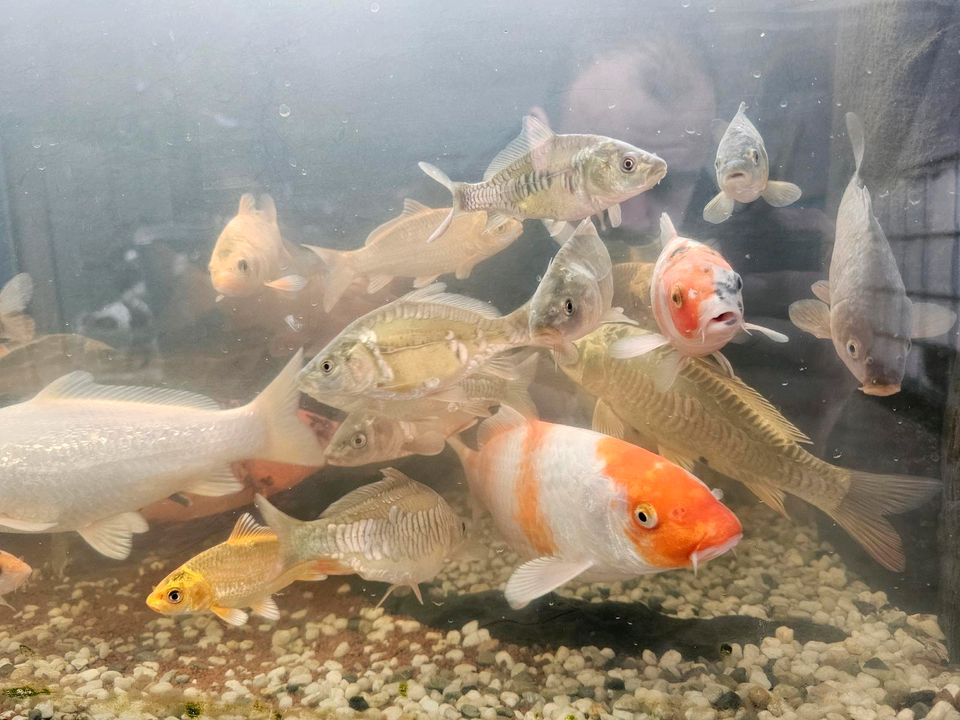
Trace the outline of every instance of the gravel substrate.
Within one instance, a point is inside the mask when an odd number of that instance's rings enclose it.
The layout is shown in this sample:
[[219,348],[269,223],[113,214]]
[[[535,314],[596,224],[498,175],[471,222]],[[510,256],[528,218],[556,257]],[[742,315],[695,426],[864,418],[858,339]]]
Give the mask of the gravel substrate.
[[[435,628],[373,608],[377,597],[357,593],[341,579],[293,586],[279,598],[282,620],[231,629],[211,615],[168,619],[149,612],[143,602],[153,583],[178,563],[175,559],[153,560],[112,573],[107,560],[98,566],[102,579],[55,582],[42,575],[10,599],[21,612],[0,611],[0,719],[214,718],[483,718],[571,719],[622,718],[863,720],[878,718],[959,720],[960,668],[947,666],[942,634],[933,615],[907,615],[849,573],[839,558],[804,529],[759,506],[740,513],[749,534],[736,551],[709,563],[699,573],[675,572],[625,583],[569,585],[561,594],[590,601],[643,602],[671,616],[704,618],[735,614],[767,619],[803,619],[833,625],[849,636],[839,643],[797,642],[791,629],[781,625],[758,645],[730,643],[715,662],[680,655],[679,651],[624,653],[597,647],[521,647],[495,638],[475,621],[459,627]],[[474,593],[502,586],[516,559],[491,541],[488,559],[450,565],[426,600],[442,608],[444,593]]]

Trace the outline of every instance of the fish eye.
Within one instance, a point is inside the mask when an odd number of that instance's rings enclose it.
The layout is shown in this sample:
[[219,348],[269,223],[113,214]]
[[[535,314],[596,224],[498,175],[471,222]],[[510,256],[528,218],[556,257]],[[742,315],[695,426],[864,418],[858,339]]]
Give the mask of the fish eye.
[[630,155],[626,155],[621,159],[620,166],[621,170],[626,173],[632,173],[636,169],[638,164],[637,160],[634,156]]
[[249,271],[249,266],[248,262],[244,259],[240,259],[237,263],[237,269],[241,272],[245,273]]
[[320,369],[323,374],[328,375],[333,371],[334,367],[333,361],[329,359],[325,359],[319,364]]
[[365,434],[360,431],[352,436],[351,440],[351,444],[354,449],[361,449],[365,447],[367,443],[367,438]]
[[750,157],[754,164],[757,165],[759,161],[759,154],[757,150],[755,149],[751,149],[750,153]]
[[183,597],[182,591],[178,588],[174,588],[169,590],[166,594],[166,599],[170,602],[174,604],[178,604],[182,601]]
[[683,303],[683,294],[682,289],[680,285],[675,285],[671,293],[671,300],[676,307],[678,308],[682,307]]
[[735,288],[737,292],[741,291],[743,287],[743,283],[742,278],[738,273],[734,273],[734,278]]
[[639,525],[648,529],[652,529],[656,527],[658,523],[658,519],[656,511],[652,505],[648,503],[639,503],[634,510],[634,517]]
[[858,356],[858,347],[856,342],[852,340],[849,340],[846,347],[848,353],[852,358],[856,359]]
[[562,306],[564,314],[569,317],[575,313],[575,306],[574,302],[572,298],[566,298],[564,301]]

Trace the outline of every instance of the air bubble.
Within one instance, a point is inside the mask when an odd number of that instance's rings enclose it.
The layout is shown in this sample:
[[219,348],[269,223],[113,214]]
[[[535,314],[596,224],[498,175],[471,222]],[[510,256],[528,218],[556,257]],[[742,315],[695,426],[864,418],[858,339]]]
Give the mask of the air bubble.
[[916,190],[909,190],[907,196],[908,203],[912,206],[916,206],[920,204],[921,200],[920,193]]
[[689,128],[685,128],[685,133],[689,135],[695,135],[696,133],[696,129],[691,127],[687,127]]
[[707,12],[712,14],[716,12],[716,7],[711,5],[707,8]]
[[37,166],[37,169],[42,172],[42,170],[43,172],[46,168],[45,164],[41,163],[40,162]]
[[762,74],[760,70],[757,70],[753,71],[752,76],[755,80],[761,78]]
[[280,117],[285,118],[289,117],[291,113],[291,108],[287,104],[283,103],[279,105],[278,110]]
[[779,104],[780,109],[784,109],[788,107],[788,101],[786,100],[781,100]]
[[843,455],[842,451],[838,448],[835,448],[832,454],[832,458],[835,459],[840,459]]
[[379,12],[381,8],[380,9],[380,4],[376,2],[372,2],[370,6],[370,12],[375,14]]
[[191,133],[187,133],[184,137],[185,142],[189,143],[193,141],[193,137]]
[[765,32],[761,32],[760,34],[760,38],[764,38],[766,37],[766,33]]
[[691,0],[681,0],[680,4],[682,8],[689,8],[691,4]]
[[32,147],[35,149],[40,149],[42,146],[42,141],[38,139],[34,139],[32,143]]

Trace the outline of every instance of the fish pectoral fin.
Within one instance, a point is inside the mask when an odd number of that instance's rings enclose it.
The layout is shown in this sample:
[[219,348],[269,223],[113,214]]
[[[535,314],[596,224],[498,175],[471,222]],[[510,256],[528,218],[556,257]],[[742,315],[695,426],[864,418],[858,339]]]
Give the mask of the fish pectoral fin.
[[731,216],[734,208],[734,200],[721,191],[704,207],[703,214],[704,220],[715,224],[723,222]]
[[747,487],[760,501],[767,505],[776,512],[786,518],[788,517],[784,504],[785,494],[780,490],[768,485],[749,483]]
[[829,307],[822,300],[807,299],[794,302],[789,307],[788,313],[791,321],[798,328],[821,339],[831,339]]
[[474,259],[470,258],[459,265],[455,271],[455,277],[459,280],[464,280],[470,276],[475,265],[476,264]]
[[783,181],[768,181],[767,185],[761,194],[768,204],[775,207],[781,207],[790,205],[800,199],[802,192],[798,186],[792,183]]
[[730,377],[736,377],[735,371],[727,358],[721,352],[717,351],[711,354],[711,356],[724,374]]
[[689,359],[678,352],[672,351],[662,355],[654,369],[652,375],[655,390],[660,393],[664,393],[670,390],[683,367],[685,366]]
[[481,447],[500,434],[525,425],[529,422],[523,415],[506,405],[501,405],[495,414],[480,423],[477,436],[478,444]]
[[659,241],[661,248],[666,247],[669,242],[678,236],[678,232],[675,227],[668,213],[665,212],[661,214],[659,222]]
[[283,292],[295,293],[303,290],[307,283],[306,278],[295,274],[291,274],[269,282],[264,283],[265,286]]
[[764,335],[771,340],[778,343],[785,343],[789,341],[789,337],[786,335],[777,331],[752,323],[744,323],[744,328],[748,331],[757,331]]
[[228,608],[214,605],[209,609],[218,617],[225,622],[233,626],[241,626],[246,624],[249,617],[247,613],[242,610],[235,608]]
[[598,399],[594,408],[592,420],[592,429],[603,434],[620,439],[624,438],[626,431],[625,425],[622,420],[605,401]]
[[682,468],[688,472],[692,472],[698,458],[691,457],[668,447],[662,445],[658,445],[658,453],[669,461]]
[[811,289],[816,298],[817,298],[828,305],[830,304],[830,285],[828,281],[821,280],[811,284]]
[[547,556],[534,559],[519,566],[508,579],[504,592],[506,598],[512,609],[521,609],[534,600],[560,587],[589,569],[594,563],[590,560],[569,561],[555,556]]
[[227,467],[191,482],[185,490],[191,494],[209,497],[214,497],[232,494],[241,491],[245,486],[237,480],[231,468]]
[[622,307],[613,307],[601,314],[600,324],[613,323],[619,323],[639,326],[639,323],[626,315]]
[[445,449],[446,443],[446,438],[441,432],[433,430],[420,433],[414,438],[404,444],[404,450],[414,454],[431,456],[440,454]]
[[133,534],[147,532],[148,524],[138,512],[128,512],[104,519],[83,528],[78,531],[82,538],[100,554],[118,560],[126,559],[129,555],[132,547]]
[[11,315],[23,312],[29,304],[33,296],[34,286],[31,276],[27,273],[20,273],[9,280],[0,290],[0,315]]
[[552,347],[553,354],[558,364],[564,366],[572,365],[576,364],[579,359],[579,351],[574,343],[569,341],[565,341],[558,346]]
[[414,595],[417,599],[420,605],[423,605],[424,603],[420,588],[418,583],[410,583],[409,586]]
[[375,274],[368,277],[367,293],[372,294],[377,292],[383,288],[392,281],[394,276],[385,274]]
[[26,521],[8,517],[0,516],[0,527],[25,533],[42,533],[58,524],[54,522],[49,523]]
[[622,221],[622,213],[620,204],[616,204],[607,208],[607,213],[611,228],[616,228],[620,226]]
[[658,333],[649,333],[641,335],[635,335],[619,339],[609,346],[609,356],[616,359],[627,359],[643,355],[669,344],[669,339]]
[[434,275],[424,276],[420,276],[414,279],[413,286],[415,288],[420,288],[425,287],[433,283],[439,277],[439,273]]
[[253,613],[268,620],[275,621],[280,619],[280,611],[275,600],[272,596],[267,595],[251,603],[251,608]]
[[542,222],[547,231],[557,244],[562,245],[574,235],[575,229],[572,224],[562,220],[542,219]]
[[912,319],[911,338],[921,338],[934,337],[944,334],[950,330],[956,321],[956,313],[942,306],[931,303],[911,303]]

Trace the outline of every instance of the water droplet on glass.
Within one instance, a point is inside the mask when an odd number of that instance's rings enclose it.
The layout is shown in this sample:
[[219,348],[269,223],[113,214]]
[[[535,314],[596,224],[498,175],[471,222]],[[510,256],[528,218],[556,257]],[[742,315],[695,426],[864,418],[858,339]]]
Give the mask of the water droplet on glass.
[[786,100],[781,100],[779,104],[779,107],[783,109],[788,107],[788,101]]
[[691,0],[681,0],[680,4],[682,8],[689,8],[691,4]]
[[608,108],[608,110],[612,110],[616,108],[616,104],[612,104],[607,106]]
[[301,169],[301,174],[302,176],[306,176],[308,173],[308,171],[304,168],[305,169]]
[[921,199],[920,193],[916,190],[909,190],[907,196],[908,203],[912,206],[920,205]]
[[884,198],[888,197],[890,193],[890,189],[884,189],[878,194],[878,198]]
[[376,2],[372,2],[370,6],[370,12],[375,14],[379,12],[380,10],[380,4]]
[[688,127],[689,128],[685,128],[685,133],[689,135],[693,135],[696,134],[696,130],[697,129]]
[[189,143],[192,142],[193,138],[191,133],[187,133],[184,137],[185,142]]
[[755,79],[760,79],[762,75],[761,71],[757,70],[753,71],[752,76]]
[[766,37],[766,33],[761,31],[760,36],[762,38]]
[[841,458],[843,453],[840,449],[836,448],[832,453],[832,457],[833,459],[837,459]]
[[291,87],[291,83],[292,84],[290,80],[286,80],[284,83],[284,87],[287,88]]
[[707,9],[708,13],[712,13],[711,14],[716,12],[716,7],[711,5]]
[[278,110],[280,117],[285,118],[289,117],[291,113],[291,108],[286,104],[284,103],[279,105]]
[[295,168],[297,167],[297,163],[295,160],[291,159],[289,162],[290,167]]
[[42,143],[39,139],[35,139],[32,143],[32,147],[35,149],[39,149],[42,147]]

